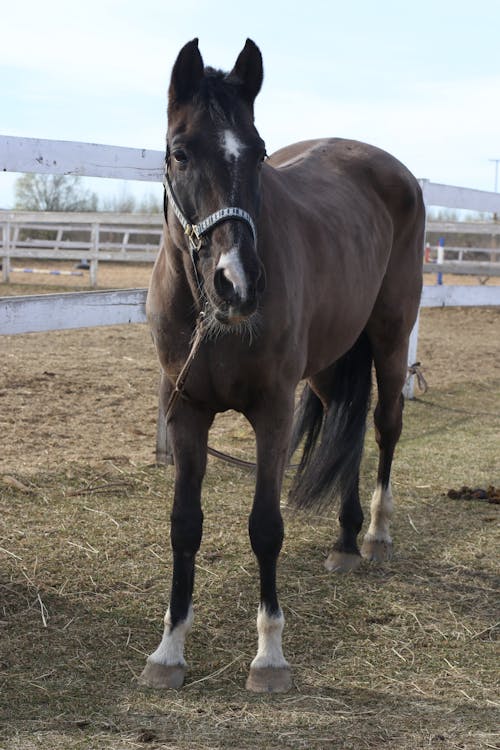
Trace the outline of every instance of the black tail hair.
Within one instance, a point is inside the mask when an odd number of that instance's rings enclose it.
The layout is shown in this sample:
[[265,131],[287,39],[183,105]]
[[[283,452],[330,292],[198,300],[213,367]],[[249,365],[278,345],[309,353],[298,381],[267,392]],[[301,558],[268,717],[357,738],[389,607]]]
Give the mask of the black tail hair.
[[370,405],[371,389],[372,351],[367,335],[363,332],[352,348],[337,361],[332,369],[331,401],[325,410],[322,402],[307,384],[304,388],[296,414],[291,446],[291,454],[296,450],[303,438],[305,439],[302,457],[293,482],[289,498],[291,504],[301,508],[322,507],[333,501],[337,495],[346,496],[357,489],[359,470],[363,449],[367,414]]

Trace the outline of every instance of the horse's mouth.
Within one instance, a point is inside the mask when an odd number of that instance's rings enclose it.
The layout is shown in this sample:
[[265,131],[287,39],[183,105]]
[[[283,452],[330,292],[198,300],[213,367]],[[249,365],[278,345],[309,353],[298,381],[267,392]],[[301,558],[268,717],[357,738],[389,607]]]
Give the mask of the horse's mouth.
[[229,307],[225,309],[214,305],[208,318],[208,325],[207,330],[209,336],[217,337],[227,334],[235,334],[239,336],[248,336],[251,341],[257,336],[260,328],[260,316],[257,306],[253,307],[249,312],[243,312],[237,308]]
[[252,314],[248,315],[241,314],[239,311],[235,311],[234,308],[230,308],[227,310],[223,310],[219,308],[215,308],[214,315],[217,321],[221,324],[230,327],[238,326],[247,321]]

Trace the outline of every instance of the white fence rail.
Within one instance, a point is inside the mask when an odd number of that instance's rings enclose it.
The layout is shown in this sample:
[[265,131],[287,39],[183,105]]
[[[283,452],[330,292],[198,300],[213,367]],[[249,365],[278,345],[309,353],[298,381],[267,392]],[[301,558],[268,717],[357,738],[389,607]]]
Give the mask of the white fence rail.
[[146,289],[128,289],[126,290],[64,293],[7,297],[2,299],[0,305],[0,334],[11,335],[93,327],[134,323],[144,323],[146,319],[145,311]]
[[76,142],[17,137],[0,135],[0,171],[47,174],[60,174],[155,182],[162,182],[164,167],[164,152],[160,151]]
[[[0,335],[11,335],[104,326],[146,322],[145,305],[147,289],[128,289],[127,290],[80,292],[19,296],[2,298],[0,306]],[[495,306],[500,304],[500,287],[460,286],[426,286],[423,290],[421,307],[480,306]]]

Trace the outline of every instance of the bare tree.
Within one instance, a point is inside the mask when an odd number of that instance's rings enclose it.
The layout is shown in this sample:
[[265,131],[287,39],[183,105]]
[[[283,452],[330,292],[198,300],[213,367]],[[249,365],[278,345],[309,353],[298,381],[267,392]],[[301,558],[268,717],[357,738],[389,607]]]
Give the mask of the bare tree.
[[41,211],[96,211],[98,204],[97,195],[93,192],[82,189],[81,178],[77,176],[63,175],[25,174],[18,178],[15,184],[15,209]]

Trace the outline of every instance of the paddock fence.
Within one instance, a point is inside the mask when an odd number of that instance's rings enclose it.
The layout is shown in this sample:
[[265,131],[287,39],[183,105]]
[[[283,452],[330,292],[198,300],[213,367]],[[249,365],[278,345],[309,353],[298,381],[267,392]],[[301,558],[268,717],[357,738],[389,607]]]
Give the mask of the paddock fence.
[[2,265],[2,281],[8,283],[11,279],[11,274],[22,271],[30,272],[30,268],[16,268],[12,263],[14,259],[69,261],[85,261],[84,265],[89,272],[89,286],[97,287],[99,262],[153,263],[162,244],[162,216],[156,214],[150,215],[103,212],[97,213],[0,211],[0,261]]
[[[103,213],[0,211],[0,258],[3,282],[8,283],[13,273],[38,273],[36,268],[12,265],[17,260],[85,261],[84,267],[89,273],[89,286],[97,287],[99,262],[153,263],[163,241],[162,214]],[[500,223],[487,221],[463,222],[447,222],[430,220],[427,225],[424,273],[437,272],[478,276],[481,280],[500,275]],[[438,243],[432,243],[438,237]]]
[[[0,167],[2,171],[76,175],[162,182],[164,152],[91,144],[0,136]],[[0,302],[0,334],[8,335],[75,328],[145,322],[145,289],[93,292],[2,298]],[[500,212],[500,194],[434,183],[427,180],[420,180],[426,205],[488,213],[497,216]],[[500,286],[447,286],[424,287],[421,305],[425,307],[500,305]],[[137,251],[124,242],[124,233],[107,251],[123,256]],[[414,364],[417,358],[418,319],[410,340],[409,364]],[[491,236],[496,248],[498,224],[490,222],[484,233]],[[405,396],[413,398],[415,376],[410,376],[405,389]],[[59,251],[81,254],[81,248],[61,247],[64,241],[62,232],[59,241]],[[89,253],[96,248],[94,229],[94,244],[87,249]],[[137,228],[132,215],[130,226]],[[437,267],[444,269],[444,263],[436,263]],[[108,229],[109,222],[102,225]],[[6,235],[10,236],[10,225]],[[64,216],[71,221],[74,217]]]

